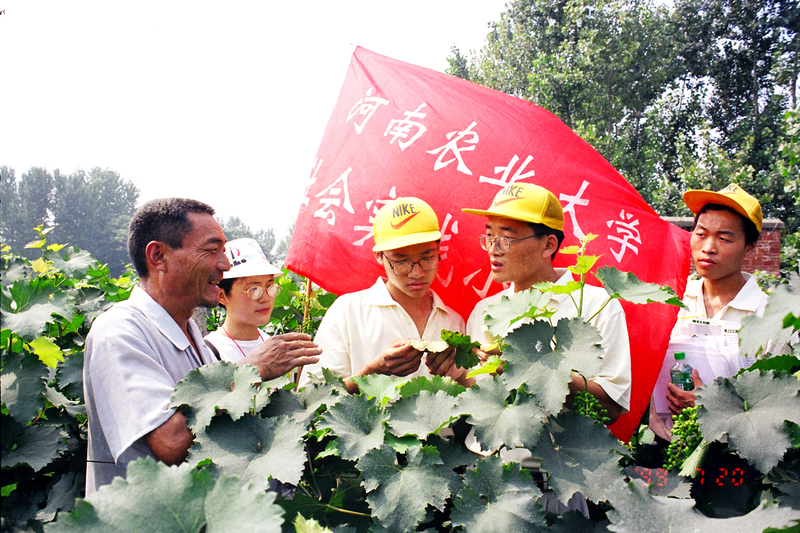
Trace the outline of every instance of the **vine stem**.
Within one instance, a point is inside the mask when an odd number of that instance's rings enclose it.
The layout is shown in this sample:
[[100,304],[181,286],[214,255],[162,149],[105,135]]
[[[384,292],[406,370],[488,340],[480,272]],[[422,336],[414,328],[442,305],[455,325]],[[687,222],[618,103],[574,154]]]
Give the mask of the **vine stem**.
[[[303,309],[303,321],[301,327],[302,332],[304,328],[308,319],[310,303],[312,288],[312,281],[308,278],[306,278],[306,290]],[[303,366],[299,366],[295,375],[295,385],[294,390],[297,391],[299,384],[299,380],[303,370]]]

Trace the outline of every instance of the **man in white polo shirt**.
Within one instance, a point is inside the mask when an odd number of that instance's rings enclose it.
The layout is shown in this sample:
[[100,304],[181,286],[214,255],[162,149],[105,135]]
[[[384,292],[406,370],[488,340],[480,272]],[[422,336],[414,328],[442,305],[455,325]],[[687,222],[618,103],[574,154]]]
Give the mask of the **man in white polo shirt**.
[[[421,352],[410,345],[409,341],[414,339],[439,340],[443,329],[464,333],[464,320],[444,303],[431,288],[440,262],[439,245],[441,235],[437,215],[427,203],[417,198],[407,197],[397,199],[387,204],[376,214],[373,225],[375,244],[373,250],[376,261],[383,266],[386,278],[379,278],[371,288],[339,297],[326,313],[315,338],[322,351],[319,362],[304,369],[300,381],[301,387],[311,382],[311,374],[320,377],[322,368],[327,368],[344,378],[360,375],[379,374],[414,377],[419,376],[445,375],[462,380],[466,372],[453,366],[454,349],[450,349],[437,355],[428,355],[423,364]],[[359,387],[350,379],[345,379],[349,392],[356,392]]]
[[[219,283],[231,265],[224,253],[225,237],[210,206],[192,199],[168,198],[147,202],[135,212],[129,226],[128,251],[141,280],[128,300],[118,303],[95,320],[87,337],[83,375],[88,424],[86,495],[91,494],[103,485],[110,484],[115,476],[125,477],[127,465],[137,458],[152,457],[171,466],[186,459],[194,438],[181,411],[168,407],[175,384],[191,370],[216,361],[204,344],[198,326],[190,319],[196,306],[214,307],[219,304]],[[263,379],[272,379],[296,366],[315,362],[320,351],[307,334],[292,333],[271,338],[239,362],[254,364]],[[275,367],[276,358],[289,364]]]
[[[563,240],[564,215],[562,207],[553,193],[537,185],[517,182],[499,191],[488,209],[461,209],[465,213],[486,217],[485,234],[480,236],[481,247],[488,253],[493,281],[511,284],[509,288],[477,303],[467,322],[467,333],[474,340],[485,342],[486,327],[483,322],[486,308],[504,296],[529,289],[536,283],[549,282],[563,285],[574,279],[566,269],[555,270],[552,262]],[[603,307],[609,296],[602,288],[586,285],[583,296],[583,318],[593,317],[589,322],[598,329],[603,341],[604,357],[599,374],[588,379],[588,389],[599,401],[612,421],[629,409],[631,376],[629,340],[624,312],[618,301],[613,300]],[[561,318],[573,318],[577,316],[577,310],[571,298],[565,294],[553,294],[546,306],[557,311],[552,318],[554,322]],[[571,396],[587,387],[582,377],[574,374],[569,386]],[[489,355],[477,349],[476,354],[483,360]]]
[[736,184],[731,184],[719,191],[695,190],[686,191],[683,196],[685,204],[696,215],[690,241],[693,262],[700,279],[689,281],[682,302],[688,307],[679,312],[665,360],[655,388],[650,417],[650,425],[654,432],[669,441],[673,415],[695,405],[695,391],[685,391],[670,383],[669,370],[674,363],[674,353],[682,351],[686,354],[686,361],[695,368],[693,377],[695,388],[718,377],[731,377],[754,362],[754,356],[744,357],[740,355],[738,333],[743,317],[750,315],[764,316],[768,296],[759,287],[754,276],[741,270],[746,254],[755,248],[762,226],[762,211],[759,202]]

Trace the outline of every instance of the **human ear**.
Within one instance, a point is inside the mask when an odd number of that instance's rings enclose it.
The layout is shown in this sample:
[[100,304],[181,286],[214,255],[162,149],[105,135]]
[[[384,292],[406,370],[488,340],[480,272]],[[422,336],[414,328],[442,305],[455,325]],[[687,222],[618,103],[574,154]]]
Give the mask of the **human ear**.
[[558,238],[554,235],[550,234],[546,235],[545,242],[545,247],[542,253],[542,257],[551,258],[553,254],[557,251],[558,247]]
[[148,273],[155,270],[166,271],[166,254],[170,248],[165,243],[158,241],[150,241],[145,248],[145,256],[148,266]]
[[378,263],[378,264],[383,265],[383,256],[382,252],[374,252],[374,254],[375,258]]

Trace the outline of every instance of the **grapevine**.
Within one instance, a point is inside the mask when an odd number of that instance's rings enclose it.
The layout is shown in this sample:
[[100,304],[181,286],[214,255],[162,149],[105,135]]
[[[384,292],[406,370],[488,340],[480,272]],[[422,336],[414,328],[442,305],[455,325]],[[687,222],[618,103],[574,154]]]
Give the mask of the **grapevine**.
[[664,464],[664,468],[668,470],[681,467],[686,458],[699,446],[703,439],[700,433],[697,414],[698,406],[685,408],[681,413],[673,416],[674,425],[671,431],[673,438],[667,450]]

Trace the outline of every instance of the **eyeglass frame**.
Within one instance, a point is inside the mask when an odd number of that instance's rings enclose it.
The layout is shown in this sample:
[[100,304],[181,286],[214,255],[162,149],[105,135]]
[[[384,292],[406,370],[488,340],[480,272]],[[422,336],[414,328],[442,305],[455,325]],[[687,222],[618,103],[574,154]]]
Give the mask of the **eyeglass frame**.
[[[543,236],[543,233],[538,233],[526,237],[515,239],[509,239],[508,237],[504,236],[491,237],[485,234],[479,235],[479,241],[482,249],[489,251],[494,244],[497,253],[504,254],[509,253],[511,244],[528,239]],[[488,246],[484,245],[484,240],[489,242]],[[508,244],[500,246],[504,241]]]
[[[425,257],[417,261],[403,260],[390,260],[383,252],[381,255],[388,263],[392,271],[395,275],[402,276],[410,274],[414,270],[414,265],[418,265],[422,271],[429,272],[438,269],[441,261],[441,255],[437,253],[436,256]],[[395,270],[395,266],[401,263],[410,264],[410,267],[407,272],[399,273]],[[433,268],[427,269],[422,266],[422,261],[434,259],[435,257],[437,261],[435,266]],[[394,261],[395,264],[391,264]]]
[[[245,290],[231,289],[235,291],[247,294],[248,298],[252,300],[257,300],[261,298],[265,292],[271,298],[276,298],[278,294],[280,294],[282,287],[276,283],[271,284],[265,289],[260,285],[256,285]],[[257,296],[251,296],[251,292],[257,293]]]

